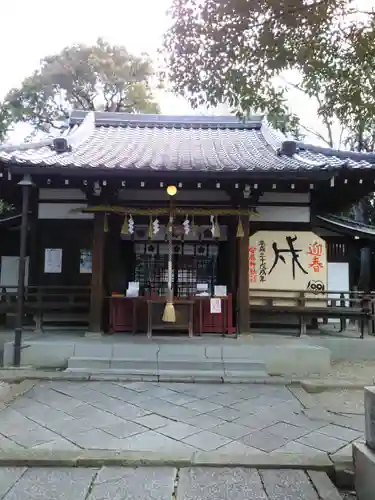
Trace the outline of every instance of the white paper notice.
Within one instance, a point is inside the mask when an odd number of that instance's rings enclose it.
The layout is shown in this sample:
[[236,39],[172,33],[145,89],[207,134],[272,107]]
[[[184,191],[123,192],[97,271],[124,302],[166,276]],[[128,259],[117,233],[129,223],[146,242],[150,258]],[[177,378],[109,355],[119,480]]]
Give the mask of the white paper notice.
[[62,272],[62,249],[53,249],[45,248],[45,254],[44,273],[55,273],[57,274]]
[[219,314],[222,312],[221,307],[221,299],[219,298],[211,298],[210,301],[210,313],[213,314]]
[[208,289],[208,284],[206,283],[197,283],[197,291],[201,292],[203,291],[207,291]]
[[226,297],[227,295],[227,287],[224,285],[215,285],[214,288],[214,296],[217,297]]

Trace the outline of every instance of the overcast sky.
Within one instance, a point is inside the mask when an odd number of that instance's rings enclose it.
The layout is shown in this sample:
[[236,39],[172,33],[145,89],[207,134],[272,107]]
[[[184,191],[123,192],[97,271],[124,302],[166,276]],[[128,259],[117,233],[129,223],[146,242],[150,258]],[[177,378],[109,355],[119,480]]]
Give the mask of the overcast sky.
[[[163,32],[168,28],[169,20],[166,12],[172,0],[108,0],[96,3],[92,0],[66,0],[54,3],[49,0],[2,0],[1,6],[0,53],[1,68],[0,89],[0,98],[4,96],[9,89],[20,84],[22,80],[37,68],[41,59],[48,54],[58,52],[64,47],[74,43],[92,44],[99,36],[115,44],[123,44],[133,53],[147,52],[152,56],[156,56],[157,47],[160,46]],[[304,123],[310,127],[319,128],[314,103],[296,91],[291,93],[290,101],[292,109],[300,114]],[[157,95],[163,113],[172,114],[191,114],[192,110],[184,99],[175,97],[169,93],[164,92]]]

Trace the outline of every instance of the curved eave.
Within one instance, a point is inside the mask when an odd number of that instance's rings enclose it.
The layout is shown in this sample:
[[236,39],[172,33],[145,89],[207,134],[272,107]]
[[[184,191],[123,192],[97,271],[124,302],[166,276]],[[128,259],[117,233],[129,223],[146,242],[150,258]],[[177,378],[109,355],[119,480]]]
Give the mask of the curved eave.
[[317,222],[319,226],[323,227],[339,234],[343,234],[361,239],[375,240],[375,227],[368,225],[359,223],[351,220],[345,217],[341,217],[333,215],[325,214],[316,216]]
[[304,180],[325,181],[331,179],[333,175],[337,175],[339,169],[328,166],[323,169],[300,168],[298,169],[270,169],[266,171],[259,169],[247,170],[243,169],[231,170],[216,170],[200,169],[196,168],[187,170],[175,170],[144,168],[109,168],[103,165],[99,167],[67,165],[42,165],[44,164],[33,165],[29,163],[9,163],[4,165],[12,174],[17,175],[29,174],[34,176],[60,176],[95,178],[119,178],[123,179],[127,178],[144,179],[145,177],[153,179],[160,179],[161,176],[166,179],[180,179],[193,180],[202,179],[233,180],[266,179]]
[[327,157],[336,157],[343,160],[351,160],[355,162],[366,162],[371,164],[375,164],[375,153],[369,153],[340,150],[327,147],[322,147],[307,143],[296,141],[296,145],[300,151],[306,151],[317,154],[321,154]]

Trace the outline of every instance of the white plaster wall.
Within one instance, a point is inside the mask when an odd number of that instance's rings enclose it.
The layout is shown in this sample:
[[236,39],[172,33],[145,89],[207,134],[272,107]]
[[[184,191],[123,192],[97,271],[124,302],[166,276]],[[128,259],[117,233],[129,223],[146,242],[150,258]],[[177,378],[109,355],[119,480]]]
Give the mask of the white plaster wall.
[[[180,189],[173,198],[177,205],[182,202],[195,201],[200,201],[204,202],[207,201],[211,202],[230,201],[229,195],[225,192],[219,189],[215,190],[188,190]],[[119,192],[119,199],[126,203],[127,200],[132,201],[144,201],[148,200],[161,201],[167,201],[169,197],[165,189],[160,188],[160,190],[136,189],[124,189]]]
[[[220,189],[212,190],[197,189],[195,190],[185,190],[181,187],[174,198],[176,203],[186,201],[209,201],[213,202],[218,201],[229,201],[230,199],[229,195],[224,191]],[[147,200],[164,201],[168,199],[168,196],[165,189],[160,188],[160,190],[138,189],[128,189],[124,188],[119,193],[119,198],[122,200],[142,201]],[[262,203],[283,203],[287,204],[302,203],[310,204],[310,193],[276,192],[266,192],[258,199]]]
[[88,219],[93,219],[94,214],[90,213],[74,212],[73,214],[71,211],[77,208],[83,208],[87,205],[83,203],[39,203],[38,210],[38,219],[63,219],[67,220]]
[[77,200],[79,201],[87,199],[85,193],[79,189],[71,189],[67,188],[67,189],[61,188],[63,189],[47,188],[40,188],[39,191],[39,200]]
[[310,223],[310,206],[306,205],[306,206],[257,206],[258,215],[253,215],[250,219],[251,221],[266,222],[295,222]]
[[304,193],[282,192],[266,192],[258,199],[262,203],[266,203],[271,202],[291,204],[296,203],[310,203],[311,196],[310,192]]
[[[251,216],[251,221],[266,222],[295,222],[310,223],[310,206],[284,206],[286,207],[263,206],[257,207],[258,215]],[[70,220],[75,219],[91,219],[94,217],[92,213],[85,213],[79,212],[71,213],[72,209],[78,208],[87,206],[83,203],[56,203],[40,202],[38,210],[38,219],[66,219]]]
[[[310,206],[292,206],[296,203],[309,203],[310,197],[310,193],[278,193],[268,192],[262,195],[260,201],[263,203],[271,202],[282,203],[289,203],[289,206],[273,206],[261,205],[257,207],[258,216],[252,216],[250,220],[256,220],[260,222],[291,222],[310,223]],[[85,195],[80,189],[50,189],[46,188],[39,191],[39,199],[40,197],[38,219],[92,219],[94,214],[75,213],[71,213],[72,209],[86,206],[78,201],[83,201]],[[176,204],[191,201],[202,202],[202,206],[205,202],[229,202],[229,196],[223,191],[219,189],[216,191],[200,190],[190,191],[181,189],[175,197]],[[126,204],[126,201],[144,201],[148,200],[165,201],[169,198],[163,189],[157,190],[137,189],[139,190],[128,190],[124,189],[119,192],[119,197],[122,202]],[[48,200],[70,200],[66,203],[49,203]],[[77,199],[77,203],[70,202]]]

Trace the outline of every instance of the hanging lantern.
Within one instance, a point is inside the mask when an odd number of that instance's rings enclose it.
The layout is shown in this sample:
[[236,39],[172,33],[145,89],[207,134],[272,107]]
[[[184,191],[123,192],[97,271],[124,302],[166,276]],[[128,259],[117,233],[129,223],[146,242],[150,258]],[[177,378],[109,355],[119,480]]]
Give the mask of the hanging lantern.
[[242,222],[240,217],[239,216],[238,221],[236,236],[237,238],[241,238],[244,237],[244,231]]
[[108,217],[106,213],[104,216],[104,233],[108,233],[109,229],[108,222]]
[[127,215],[125,215],[123,223],[121,230],[121,235],[128,235],[129,233],[129,226],[128,222]]

